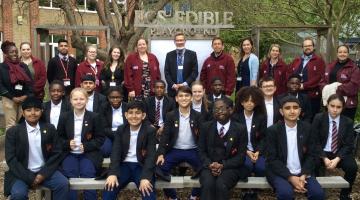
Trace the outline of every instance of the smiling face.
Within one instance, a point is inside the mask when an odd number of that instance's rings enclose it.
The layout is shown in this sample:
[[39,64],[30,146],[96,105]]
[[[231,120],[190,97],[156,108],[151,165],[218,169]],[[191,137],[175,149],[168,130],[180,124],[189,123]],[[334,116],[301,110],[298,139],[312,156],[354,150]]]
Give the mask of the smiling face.
[[86,106],[88,99],[88,97],[82,92],[78,91],[74,91],[71,95],[70,100],[70,102],[74,109],[79,110],[84,110]]
[[108,98],[110,104],[114,109],[118,109],[121,105],[122,101],[122,97],[123,98],[120,92],[118,91],[111,91],[113,92],[109,93]]
[[300,115],[301,111],[301,109],[298,103],[294,102],[286,102],[282,107],[281,109],[280,107],[280,112],[282,116],[283,116],[285,121],[292,122],[296,122]]
[[10,46],[6,55],[5,53],[5,55],[9,60],[13,61],[17,61],[19,59],[18,52],[18,48],[17,50],[16,46]]
[[268,97],[272,97],[276,91],[276,89],[275,82],[273,81],[264,81],[263,83],[262,81],[261,88],[259,88],[263,91],[264,95]]
[[24,110],[23,111],[23,116],[29,125],[34,126],[37,124],[42,114],[42,109],[33,107],[29,108],[28,108]]
[[147,44],[145,40],[143,39],[139,39],[137,43],[137,50],[139,53],[143,53],[147,52]]
[[115,61],[119,60],[121,54],[120,49],[116,48],[114,48],[111,53],[112,60]]
[[191,89],[192,89],[193,100],[197,102],[203,101],[202,100],[202,99],[205,93],[205,91],[202,85],[195,84],[197,85],[193,85]]
[[22,57],[26,59],[30,57],[31,55],[31,49],[30,45],[25,43],[26,44],[22,44],[20,48],[21,56]]
[[60,101],[65,94],[64,89],[61,85],[57,84],[53,84],[49,89],[49,93],[52,101],[56,102]]
[[314,45],[312,41],[313,40],[304,40],[303,43],[303,52],[305,55],[309,55],[313,53],[314,49]]
[[185,41],[186,43],[185,36],[183,35],[178,35],[175,37],[175,41],[174,42],[177,49],[181,49],[185,47]]
[[280,54],[280,49],[278,47],[274,46],[274,48],[273,46],[270,52],[270,58],[273,59],[278,59]]
[[223,100],[218,100],[214,102],[213,115],[216,120],[222,124],[226,124],[229,121],[231,113],[227,106],[224,102]]
[[176,102],[178,103],[179,107],[186,108],[188,108],[190,105],[192,100],[192,96],[191,94],[180,91],[179,91],[177,95],[175,97]]
[[137,108],[133,108],[135,109],[128,109],[125,113],[125,117],[130,125],[130,126],[134,127],[138,127],[142,122],[145,119],[146,115],[143,111]]
[[344,61],[348,59],[349,55],[348,49],[344,46],[340,46],[337,51],[337,57],[339,61]]
[[224,47],[224,46],[221,40],[219,39],[217,39],[213,41],[212,46],[213,49],[215,53],[221,53],[223,51]]
[[252,49],[252,46],[250,41],[248,40],[244,40],[242,44],[242,47],[241,47],[244,53],[246,54],[250,54]]
[[97,56],[97,49],[94,47],[89,47],[86,56],[87,54],[87,59],[90,61],[95,61]]

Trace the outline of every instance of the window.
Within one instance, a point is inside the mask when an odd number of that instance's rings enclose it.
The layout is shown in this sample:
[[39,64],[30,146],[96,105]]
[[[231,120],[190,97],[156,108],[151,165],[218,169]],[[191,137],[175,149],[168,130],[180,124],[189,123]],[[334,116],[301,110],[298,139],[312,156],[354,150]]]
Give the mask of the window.
[[59,8],[60,4],[58,1],[60,0],[39,0],[39,5],[40,7],[53,8]]
[[[81,36],[81,37],[86,43],[98,45],[99,44],[99,40],[98,37],[94,36]],[[80,62],[84,61],[85,56],[83,51],[79,50],[80,49],[76,49],[76,59],[79,64]]]
[[[49,39],[49,51],[47,51],[46,42],[46,35],[41,34],[40,37],[40,58],[43,60],[48,60],[58,54],[58,49],[57,51],[58,44],[58,40],[61,39],[65,39],[65,35],[48,35]],[[45,59],[46,58],[48,59]]]
[[78,10],[85,11],[96,11],[96,2],[88,0],[76,0],[76,5],[78,9]]

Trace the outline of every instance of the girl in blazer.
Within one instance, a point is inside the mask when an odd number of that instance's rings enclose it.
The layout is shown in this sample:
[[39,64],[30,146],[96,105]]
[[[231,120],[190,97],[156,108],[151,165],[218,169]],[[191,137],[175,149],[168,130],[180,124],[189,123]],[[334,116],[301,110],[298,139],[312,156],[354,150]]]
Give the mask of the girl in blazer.
[[193,109],[198,112],[201,113],[201,120],[206,121],[211,121],[212,119],[212,105],[207,98],[206,94],[205,93],[205,88],[203,84],[198,80],[194,82],[193,82],[191,86],[192,94],[193,94],[192,105],[192,109]]
[[[98,114],[88,111],[85,109],[88,98],[86,90],[79,88],[75,88],[70,95],[70,102],[73,108],[73,111],[69,111],[61,117],[58,127],[58,133],[63,141],[63,159],[62,167],[64,175],[70,178],[80,177],[87,178],[95,177],[97,171],[101,166],[103,159],[100,148],[104,141],[103,130],[102,124],[100,123],[100,118]],[[84,192],[84,196],[86,200],[96,200],[96,190],[89,190]],[[77,199],[77,192],[74,190],[70,190],[68,199],[75,200]]]

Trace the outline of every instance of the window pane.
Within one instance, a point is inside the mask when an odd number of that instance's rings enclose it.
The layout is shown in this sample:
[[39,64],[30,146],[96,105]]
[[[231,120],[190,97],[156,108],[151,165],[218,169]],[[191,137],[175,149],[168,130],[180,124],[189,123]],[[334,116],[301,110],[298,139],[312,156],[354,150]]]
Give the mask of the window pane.
[[[46,42],[46,40],[49,35],[45,34],[40,34],[40,42]],[[51,42],[51,41],[50,40],[50,42]]]
[[39,6],[50,7],[50,1],[52,0],[39,0]]
[[65,35],[53,35],[53,43],[58,43],[58,40],[63,39],[65,39]]
[[93,44],[97,44],[97,37],[93,37],[89,36],[87,38],[87,42]]
[[87,10],[94,11],[96,10],[96,2],[92,1],[87,1]]
[[84,10],[85,8],[85,1],[87,0],[76,0],[76,5],[79,10]]

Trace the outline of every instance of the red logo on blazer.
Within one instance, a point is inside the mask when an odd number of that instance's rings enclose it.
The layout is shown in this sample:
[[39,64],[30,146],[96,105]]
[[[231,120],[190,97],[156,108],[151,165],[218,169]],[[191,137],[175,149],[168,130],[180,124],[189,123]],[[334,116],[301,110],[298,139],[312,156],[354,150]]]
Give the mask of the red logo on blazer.
[[85,134],[85,138],[88,140],[92,139],[92,133],[89,132]]
[[231,155],[235,155],[237,152],[237,148],[233,148],[231,151]]
[[51,144],[46,144],[46,150],[47,152],[51,152],[53,145]]

